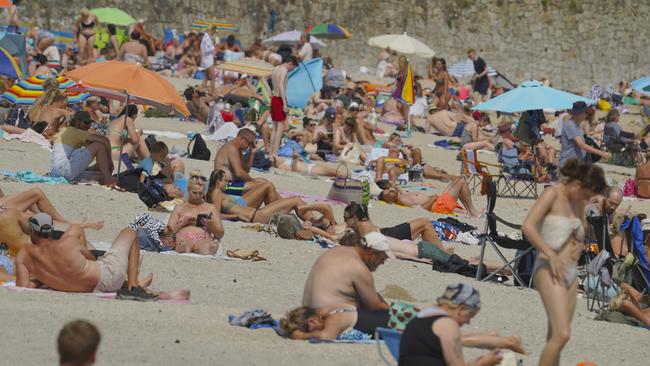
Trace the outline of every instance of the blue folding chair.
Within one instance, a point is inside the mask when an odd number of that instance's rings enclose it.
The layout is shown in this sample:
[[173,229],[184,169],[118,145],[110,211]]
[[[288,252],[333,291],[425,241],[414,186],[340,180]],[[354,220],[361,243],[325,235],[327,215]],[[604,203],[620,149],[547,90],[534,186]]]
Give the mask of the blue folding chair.
[[380,340],[383,339],[390,353],[393,357],[395,361],[399,362],[399,353],[400,343],[402,332],[393,329],[380,327],[376,328],[375,337],[377,341],[377,346],[380,357],[387,365],[392,366],[392,362],[387,359],[383,353],[381,348],[381,344]]

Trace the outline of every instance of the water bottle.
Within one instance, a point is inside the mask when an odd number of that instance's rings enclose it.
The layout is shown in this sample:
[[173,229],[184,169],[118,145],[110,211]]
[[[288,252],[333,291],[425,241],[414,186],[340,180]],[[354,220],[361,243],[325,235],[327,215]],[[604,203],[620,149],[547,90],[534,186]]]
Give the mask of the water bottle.
[[181,172],[177,172],[175,173],[174,174],[174,186],[181,189],[183,193],[186,198],[188,196],[187,185],[187,180],[185,176]]

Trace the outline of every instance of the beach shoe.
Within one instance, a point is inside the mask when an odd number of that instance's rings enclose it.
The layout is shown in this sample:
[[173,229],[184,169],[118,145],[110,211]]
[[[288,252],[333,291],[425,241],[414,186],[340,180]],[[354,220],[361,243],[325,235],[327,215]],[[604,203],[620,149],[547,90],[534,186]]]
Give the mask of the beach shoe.
[[116,295],[116,299],[123,300],[128,300],[145,302],[156,301],[159,299],[159,296],[146,291],[140,287],[134,287],[128,290],[128,286],[123,285]]

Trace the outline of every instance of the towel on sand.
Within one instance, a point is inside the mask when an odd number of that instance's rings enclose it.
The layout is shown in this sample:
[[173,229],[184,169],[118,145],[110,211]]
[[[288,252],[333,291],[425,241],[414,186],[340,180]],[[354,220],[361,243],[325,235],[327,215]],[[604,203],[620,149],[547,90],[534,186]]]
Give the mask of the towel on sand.
[[[61,293],[70,294],[76,296],[91,296],[99,299],[110,300],[116,300],[116,292],[104,293],[79,293],[65,292],[48,289],[39,289],[20,287],[16,287],[14,283],[8,282],[1,286],[11,291],[16,292],[26,292],[55,293]],[[190,304],[190,300],[158,300],[157,303],[178,304]]]
[[45,176],[39,175],[30,170],[21,170],[14,173],[10,171],[6,170],[0,170],[0,175],[3,175],[12,180],[19,181],[27,183],[44,183],[52,185],[65,184],[70,184],[66,179],[61,177],[55,178],[56,177]]

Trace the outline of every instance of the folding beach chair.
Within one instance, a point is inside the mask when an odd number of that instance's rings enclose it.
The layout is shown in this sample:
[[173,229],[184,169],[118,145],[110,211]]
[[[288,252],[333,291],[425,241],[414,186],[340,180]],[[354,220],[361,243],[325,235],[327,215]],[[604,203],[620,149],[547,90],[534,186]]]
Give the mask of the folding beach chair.
[[603,131],[603,139],[605,147],[612,155],[610,162],[615,165],[630,167],[634,167],[638,156],[640,152],[640,148],[632,142],[628,143],[623,142],[621,138],[635,139],[635,135],[624,131],[621,132],[619,137],[616,133],[616,130],[611,127],[606,125]]
[[480,189],[483,183],[483,180],[492,177],[498,177],[498,175],[491,174],[488,169],[489,166],[500,168],[500,166],[498,165],[480,161],[479,159],[477,150],[469,150],[461,149],[460,153],[461,163],[460,175],[467,181],[471,192],[475,193],[477,187]]
[[[482,281],[486,281],[496,275],[502,270],[508,268],[513,274],[516,285],[522,287],[532,287],[532,273],[526,275],[530,275],[529,281],[524,281],[522,278],[523,273],[519,273],[519,262],[525,258],[530,256],[534,249],[528,241],[524,239],[518,240],[499,235],[497,231],[497,221],[504,225],[514,229],[521,230],[521,226],[508,222],[497,216],[494,212],[497,196],[497,188],[495,182],[487,181],[487,198],[486,219],[483,232],[479,236],[479,244],[481,248],[480,255],[480,260],[476,275],[476,279]],[[504,265],[488,275],[484,277],[483,273],[485,252],[488,243],[493,249],[504,264]],[[517,250],[517,253],[513,259],[509,260],[501,252],[500,248]]]
[[498,195],[502,197],[523,198],[531,198],[538,199],[537,186],[537,181],[533,171],[533,166],[527,166],[520,161],[518,157],[519,153],[518,147],[506,148],[502,143],[498,149],[498,160],[501,165],[501,169],[497,184],[498,189]]
[[635,258],[635,262],[630,272],[631,282],[630,284],[638,290],[642,292],[650,292],[650,267],[649,258],[646,258],[644,244],[644,237],[640,221],[636,215],[635,217],[628,219],[621,225],[621,229],[625,230],[626,240],[628,248],[628,252],[632,254]]
[[604,307],[614,291],[613,296],[617,289],[611,278],[613,263],[611,241],[608,230],[609,224],[607,215],[599,216],[587,216],[586,220],[594,234],[597,246],[597,250],[590,247],[582,253],[586,271],[582,284],[584,288],[587,301],[587,307],[589,311],[597,311]]
[[381,344],[380,340],[384,339],[384,342],[390,353],[393,357],[395,361],[399,362],[399,351],[402,332],[389,328],[377,327],[375,333],[375,338],[377,341],[377,347],[380,357],[388,366],[392,366],[392,362],[388,360],[382,351]]

